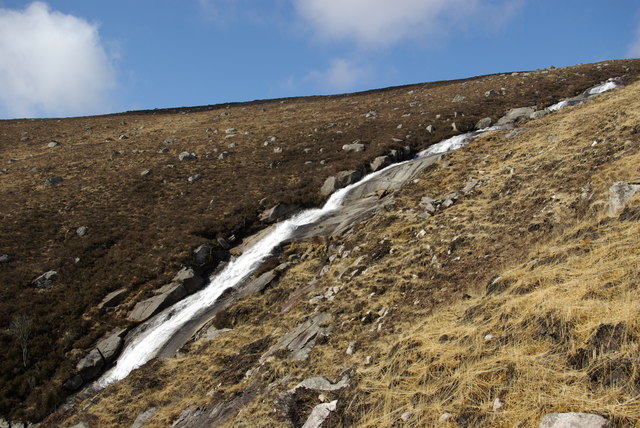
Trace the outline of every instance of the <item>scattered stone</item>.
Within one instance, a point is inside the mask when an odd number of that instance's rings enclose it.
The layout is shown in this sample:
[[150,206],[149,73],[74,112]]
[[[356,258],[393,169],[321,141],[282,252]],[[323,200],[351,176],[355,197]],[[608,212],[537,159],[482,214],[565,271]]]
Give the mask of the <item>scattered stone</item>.
[[178,157],[180,161],[187,160],[191,160],[196,159],[196,157],[195,153],[190,153],[186,151],[185,152],[181,152]]
[[367,356],[365,359],[364,364],[367,365],[367,366],[372,364],[372,356]]
[[106,296],[103,299],[98,305],[98,309],[102,310],[105,308],[114,307],[120,304],[123,300],[126,295],[128,290],[125,288],[121,288],[110,293]]
[[8,254],[4,254],[0,255],[0,264],[9,263],[11,260]]
[[229,155],[229,153],[225,151],[224,151],[219,154],[218,159],[221,160],[226,159]]
[[229,128],[225,130],[226,135],[227,134],[231,134],[239,132],[236,130],[238,129],[233,128]]
[[56,271],[51,270],[51,271],[46,272],[35,279],[30,283],[33,287],[41,289],[48,289],[53,287],[58,275]]
[[77,228],[76,233],[79,237],[81,237],[85,236],[88,232],[88,227],[86,226],[81,226]]
[[187,178],[189,183],[193,183],[201,179],[202,177],[202,175],[200,174],[195,174]]
[[625,207],[627,203],[636,193],[640,192],[640,182],[624,182],[616,182],[609,188],[609,210],[608,212],[609,216],[613,216]]
[[368,118],[373,119],[377,118],[377,113],[374,111],[370,111],[364,115],[366,116],[364,117]]
[[487,128],[491,126],[493,122],[493,119],[490,117],[486,117],[482,119],[481,119],[476,123],[475,128],[478,129],[478,130]]
[[123,134],[119,136],[119,139],[122,140],[128,139],[129,138],[125,135]]
[[353,355],[355,351],[355,347],[356,343],[355,341],[350,341],[346,351],[347,356],[348,355]]
[[413,417],[414,413],[410,411],[407,411],[401,414],[400,418],[403,422],[407,422]]
[[62,183],[63,179],[62,177],[56,176],[55,177],[51,177],[46,179],[45,181],[45,185],[57,185],[61,183]]
[[466,98],[463,96],[458,94],[453,98],[452,102],[455,103],[459,103],[465,101]]
[[544,416],[539,425],[539,428],[608,428],[611,426],[610,422],[601,416],[593,414],[581,413],[554,413]]
[[331,314],[323,312],[306,321],[284,335],[260,358],[260,362],[264,363],[268,357],[281,350],[289,350],[291,361],[301,361],[306,359],[320,337],[327,337],[330,333],[330,327],[324,327],[332,318]]
[[148,169],[147,169],[143,171],[139,174],[143,177],[144,177],[150,174],[152,172]]
[[78,373],[82,378],[86,382],[90,381],[98,376],[104,366],[105,362],[103,358],[98,349],[94,349],[88,354],[77,364],[76,369]]
[[446,422],[452,419],[453,415],[450,413],[443,413],[439,418],[439,422],[442,423]]
[[52,141],[47,144],[48,149],[49,148],[52,148],[60,146],[60,143],[56,141]]
[[328,378],[324,376],[308,378],[304,380],[291,390],[287,391],[291,393],[295,392],[297,389],[302,388],[318,391],[331,392],[339,390],[345,388],[349,386],[349,375],[344,375],[342,379],[335,383],[331,382]]
[[334,400],[329,403],[323,403],[315,406],[310,415],[302,427],[303,428],[317,428],[321,427],[324,422],[329,416],[331,412],[335,411],[337,404],[338,400]]
[[283,152],[283,148],[281,147],[276,147],[273,149],[274,153],[281,153]]
[[426,131],[430,133],[432,133],[436,130],[435,129],[433,125],[429,125],[426,127]]
[[462,193],[466,195],[470,193],[475,189],[479,182],[471,180],[473,181],[469,181],[462,190]]
[[522,107],[518,108],[515,108],[508,111],[507,114],[498,120],[497,125],[505,125],[522,122],[529,119],[531,115],[535,112],[535,107]]
[[488,334],[484,336],[484,340],[487,342],[491,341],[495,338],[492,334]]
[[342,150],[344,151],[357,152],[355,153],[365,151],[366,148],[364,144],[359,143],[357,139],[356,142],[354,142],[350,144],[346,144],[342,146]]
[[165,144],[169,144],[174,143],[178,140],[175,138],[168,138],[163,141]]
[[334,176],[327,178],[324,183],[321,189],[321,193],[324,195],[328,195],[332,193],[336,190],[345,187],[358,181],[362,176],[362,172],[355,170],[348,171],[342,171]]
[[259,218],[262,222],[269,224],[277,222],[285,219],[291,216],[295,211],[299,209],[299,206],[294,204],[285,204],[281,203],[276,205],[269,209],[262,212]]
[[496,398],[493,403],[492,408],[494,412],[498,412],[504,409],[504,403],[498,398]]

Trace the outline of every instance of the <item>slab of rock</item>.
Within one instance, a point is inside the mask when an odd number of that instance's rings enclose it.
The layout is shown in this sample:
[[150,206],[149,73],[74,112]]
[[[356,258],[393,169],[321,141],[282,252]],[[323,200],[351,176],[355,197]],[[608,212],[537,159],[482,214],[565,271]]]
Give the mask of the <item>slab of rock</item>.
[[127,293],[127,288],[122,288],[109,293],[98,305],[98,309],[102,310],[102,309],[110,307],[114,307],[120,304],[124,298]]
[[171,283],[169,289],[158,295],[137,303],[132,311],[129,313],[128,318],[134,321],[144,321],[161,311],[163,309],[178,301],[188,294],[182,284],[175,283]]
[[478,130],[487,128],[491,126],[493,122],[493,119],[490,117],[486,117],[482,119],[481,119],[476,123],[475,128]]
[[96,378],[100,373],[105,364],[104,360],[98,349],[94,349],[86,355],[83,359],[79,361],[76,367],[77,372],[82,378],[86,382]]
[[327,378],[323,376],[319,377],[314,377],[306,379],[301,382],[289,392],[293,392],[300,388],[304,388],[313,390],[318,391],[330,392],[345,388],[349,386],[349,378],[346,374],[339,382],[333,383]]
[[97,344],[96,348],[100,353],[104,359],[106,364],[108,364],[115,360],[122,348],[123,342],[123,336],[127,330],[121,329],[106,338],[102,340]]
[[182,284],[187,293],[192,294],[199,290],[204,286],[205,282],[203,278],[195,272],[192,268],[188,267],[183,267],[174,277],[172,280],[172,283],[177,284]]
[[63,386],[66,390],[71,391],[75,391],[77,390],[83,385],[84,381],[82,377],[78,374],[76,374],[65,382],[64,381]]
[[320,313],[311,319],[306,321],[284,335],[259,359],[262,364],[270,356],[280,350],[286,350],[290,351],[290,359],[294,361],[300,361],[306,359],[320,336],[328,336],[331,328],[323,326],[333,318],[330,313]]
[[323,403],[315,406],[302,428],[317,428],[321,427],[324,422],[329,416],[335,410],[337,406],[337,399],[328,403]]
[[48,289],[54,286],[56,280],[58,275],[56,271],[51,270],[51,271],[46,272],[35,279],[30,283],[33,287],[41,289]]
[[260,217],[260,221],[269,224],[277,222],[285,219],[291,216],[295,211],[299,209],[299,206],[294,204],[288,204],[280,203],[265,211],[261,213]]
[[275,269],[264,273],[257,278],[249,282],[249,283],[242,287],[241,295],[248,295],[257,293],[262,291],[266,288],[279,276]]
[[154,416],[157,412],[157,408],[153,407],[152,407],[137,416],[132,425],[131,428],[142,428],[147,421],[149,419]]
[[611,426],[610,422],[601,416],[593,414],[581,413],[553,413],[545,416],[539,424],[539,428],[607,428]]
[[52,148],[60,146],[60,143],[56,141],[52,141],[47,144],[48,149],[49,148]]
[[640,192],[640,182],[616,182],[609,188],[609,216],[613,216],[625,207],[627,203],[636,193]]
[[178,157],[180,161],[185,160],[192,160],[196,158],[196,156],[194,153],[190,153],[185,151],[186,152],[181,152]]

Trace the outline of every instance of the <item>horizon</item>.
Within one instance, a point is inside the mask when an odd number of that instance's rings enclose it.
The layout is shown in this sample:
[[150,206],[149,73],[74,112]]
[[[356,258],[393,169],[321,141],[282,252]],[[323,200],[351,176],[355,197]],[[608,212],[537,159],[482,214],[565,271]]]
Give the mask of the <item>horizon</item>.
[[558,5],[546,0],[534,3],[530,0],[401,0],[392,5],[382,0],[352,0],[347,3],[336,0],[278,0],[257,4],[248,0],[191,0],[180,5],[144,0],[133,5],[122,1],[117,7],[67,0],[41,2],[0,0],[0,119],[53,118],[115,114],[130,111],[190,108],[298,97],[335,95],[495,74],[566,66],[640,56],[640,6],[630,0],[620,1],[615,8],[595,0],[580,2],[573,0]]

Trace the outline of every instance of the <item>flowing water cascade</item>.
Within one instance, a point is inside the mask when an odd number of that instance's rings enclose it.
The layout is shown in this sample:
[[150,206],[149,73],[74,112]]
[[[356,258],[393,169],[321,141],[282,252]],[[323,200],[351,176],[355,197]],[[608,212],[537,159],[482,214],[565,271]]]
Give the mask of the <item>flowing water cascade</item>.
[[[322,208],[306,210],[279,224],[268,234],[240,256],[229,264],[219,273],[211,277],[208,285],[200,291],[184,299],[159,314],[144,324],[137,335],[130,341],[122,352],[115,366],[104,374],[97,382],[97,387],[104,387],[125,377],[132,371],[156,356],[159,351],[171,338],[178,331],[196,316],[212,306],[224,291],[239,284],[256,270],[280,243],[290,238],[298,227],[316,222],[328,214],[340,209],[345,198],[351,190],[366,183],[389,169],[397,168],[421,158],[445,153],[462,147],[483,133],[502,128],[492,127],[453,137],[431,146],[417,155],[415,159],[391,165],[377,172],[369,174],[360,181],[337,191],[330,197]],[[614,78],[608,81],[584,92],[583,97],[587,98],[620,86]],[[548,108],[547,111],[555,111],[572,104],[563,101]]]

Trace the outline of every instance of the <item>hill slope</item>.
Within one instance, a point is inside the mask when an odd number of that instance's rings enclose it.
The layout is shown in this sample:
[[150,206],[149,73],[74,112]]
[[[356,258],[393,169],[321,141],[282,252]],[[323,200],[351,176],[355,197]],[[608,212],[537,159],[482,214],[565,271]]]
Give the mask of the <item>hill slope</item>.
[[[156,407],[149,426],[171,424],[185,408],[243,399],[244,408],[227,423],[250,426],[302,424],[317,401],[318,392],[299,390],[288,398],[279,394],[308,377],[324,375],[335,381],[349,374],[349,388],[325,393],[326,400],[338,398],[333,424],[392,425],[403,412],[413,412],[408,423],[429,424],[446,411],[463,423],[506,424],[536,420],[544,412],[572,407],[598,412],[622,422],[635,421],[633,403],[626,405],[636,381],[630,359],[637,335],[630,309],[609,314],[605,308],[633,295],[632,277],[635,222],[633,211],[601,223],[601,214],[611,182],[637,177],[637,86],[631,86],[587,104],[528,123],[517,132],[488,134],[448,157],[395,195],[393,207],[338,239],[292,244],[285,255],[299,254],[301,261],[284,272],[277,285],[237,302],[214,320],[215,327],[233,329],[214,340],[202,339],[188,345],[180,359],[155,360],[86,404],[53,416],[50,424],[86,420],[91,427],[130,424],[141,412]],[[242,236],[261,227],[256,218],[261,209],[282,201],[309,207],[322,201],[318,190],[325,178],[341,170],[361,167],[377,156],[405,144],[419,150],[459,130],[467,129],[487,115],[495,119],[510,108],[531,105],[544,107],[612,76],[624,76],[627,84],[637,79],[638,61],[626,61],[512,75],[500,75],[344,96],[255,103],[199,112],[121,115],[79,119],[2,122],[2,159],[13,159],[0,179],[4,205],[1,254],[8,254],[11,262],[0,265],[2,288],[0,319],[6,328],[17,313],[28,313],[35,322],[26,365],[13,338],[3,335],[2,413],[18,412],[23,402],[30,418],[38,418],[58,402],[74,365],[105,331],[116,326],[128,327],[127,312],[158,286],[168,282],[182,264],[196,265],[190,252],[202,243]],[[331,332],[302,363],[292,363],[284,353],[275,353],[245,377],[271,345],[300,322],[320,313],[331,313]],[[460,192],[470,180],[483,183],[450,207],[426,219],[417,217],[421,198]],[[95,307],[107,293],[123,286],[129,290],[125,301],[110,314]],[[55,286],[44,291],[27,286],[35,277],[51,268],[59,273]],[[624,339],[612,348],[594,346],[600,323]],[[367,150],[346,156],[341,147],[359,138]],[[616,241],[626,242],[628,262],[609,251]],[[485,284],[500,275],[499,290],[485,297]],[[490,411],[495,397],[506,402],[503,412]],[[45,186],[45,178],[63,176],[61,185]],[[195,152],[197,159],[178,161],[181,151]],[[545,398],[535,406],[526,393]],[[75,233],[79,226],[89,227],[86,236]],[[198,173],[203,178],[190,184],[186,179]],[[312,282],[326,264],[329,272]],[[214,261],[203,268],[203,274],[216,267]],[[61,146],[46,147],[54,138]],[[354,353],[344,354],[353,341]],[[583,351],[594,356],[576,358]]]

